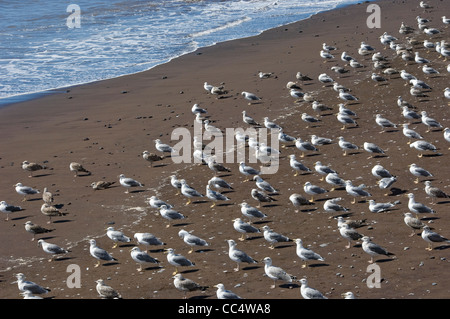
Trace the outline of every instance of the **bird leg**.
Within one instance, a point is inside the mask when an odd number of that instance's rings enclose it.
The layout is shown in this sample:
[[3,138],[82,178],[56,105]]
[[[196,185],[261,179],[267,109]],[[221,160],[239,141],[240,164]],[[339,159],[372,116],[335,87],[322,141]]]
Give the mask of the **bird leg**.
[[210,206],[210,208],[211,208],[215,207],[216,203],[214,201],[213,205]]
[[100,266],[100,261],[98,260],[96,265],[93,267],[96,268]]
[[302,266],[302,268],[306,268],[307,266],[306,260]]
[[112,247],[113,249],[117,247],[118,245],[118,244],[116,241]]
[[238,270],[239,272],[239,263],[237,263],[237,267],[233,269],[233,270],[237,272]]
[[192,248],[188,251],[188,255],[189,254],[193,253],[194,249]]
[[242,236],[237,240],[244,241],[245,241],[244,234],[242,234]]
[[172,274],[173,276],[177,274],[178,272],[178,268],[176,267],[174,272]]
[[190,204],[191,204],[191,199],[189,198],[187,203],[185,204],[186,206]]
[[351,203],[354,204],[356,203],[356,199],[355,197]]
[[310,200],[308,201],[312,203],[314,202],[314,197],[312,196]]
[[137,269],[140,273],[141,272],[143,271],[142,266],[142,264],[140,264],[139,268]]
[[432,251],[431,243],[429,243],[427,248],[424,248],[428,251]]

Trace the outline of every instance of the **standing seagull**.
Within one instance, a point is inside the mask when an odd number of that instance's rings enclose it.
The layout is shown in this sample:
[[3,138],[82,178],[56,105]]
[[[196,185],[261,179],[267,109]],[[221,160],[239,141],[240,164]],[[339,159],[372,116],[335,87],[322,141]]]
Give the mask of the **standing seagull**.
[[242,93],[241,91],[241,94],[246,100],[250,101],[249,104],[249,105],[253,103],[252,102],[256,101],[260,101],[261,99],[261,98],[254,94],[249,92],[243,91]]
[[302,278],[300,281],[301,285],[300,289],[301,295],[304,299],[327,299],[321,292],[314,288],[312,288],[308,286],[308,282],[306,278]]
[[430,172],[414,163],[413,163],[409,165],[409,170],[411,174],[417,177],[414,183],[418,184],[419,182],[419,177],[431,177],[433,176]]
[[195,246],[204,247],[209,246],[209,243],[205,240],[188,232],[185,230],[180,230],[178,233],[179,237],[183,239],[183,240],[187,245],[191,246],[191,250],[187,253],[192,253]]
[[418,202],[415,201],[415,197],[413,193],[406,194],[409,199],[408,202],[408,209],[412,212],[416,214],[416,215],[422,213],[429,213],[433,214],[436,213],[433,209],[429,207],[422,203]]
[[[240,162],[239,169],[240,173],[246,176],[252,176],[259,175],[261,172],[258,170],[251,167],[247,165],[243,162]],[[250,179],[245,180],[248,181],[250,181]]]
[[304,190],[306,194],[311,195],[310,203],[314,202],[314,196],[328,192],[327,190],[320,187],[321,186],[314,185],[307,181],[304,185]]
[[226,196],[218,192],[211,189],[209,184],[207,185],[206,186],[206,196],[213,201],[213,204],[209,207],[211,208],[215,207],[217,201],[229,201],[230,199]]
[[150,233],[146,232],[144,233],[135,233],[133,237],[137,242],[139,244],[143,245],[147,247],[152,245],[157,246],[161,246],[166,245],[166,244],[154,235]]
[[237,263],[237,267],[233,269],[235,270],[233,271],[239,271],[239,267],[240,263],[245,263],[243,262],[250,264],[256,263],[258,262],[241,250],[236,248],[236,243],[234,240],[230,239],[228,240],[227,240],[229,247],[229,253],[228,251],[229,258],[233,261]]
[[137,270],[141,272],[142,270],[143,272],[142,265],[145,264],[150,264],[148,263],[158,264],[159,262],[158,260],[152,257],[145,252],[141,251],[139,247],[133,247],[130,253],[131,257],[134,261],[140,265],[138,269]]
[[425,189],[424,189],[427,195],[429,195],[432,199],[434,204],[434,199],[437,198],[450,198],[450,196],[440,189],[436,187],[431,185],[431,181],[425,181]]
[[443,242],[450,243],[450,240],[435,232],[431,230],[429,226],[425,225],[422,232],[421,236],[427,243],[428,241],[428,246],[425,250],[432,251],[432,243],[441,243]]
[[9,214],[13,213],[14,212],[22,210],[23,209],[19,206],[10,205],[5,202],[6,201],[1,201],[0,204],[0,210],[1,212],[6,214],[7,216],[8,217],[4,220],[8,221],[9,219]]
[[345,156],[347,155],[347,151],[353,150],[357,150],[358,148],[358,146],[350,142],[346,141],[345,141],[344,137],[340,136],[339,138],[338,136],[338,144],[340,148],[344,150],[343,156]]
[[436,120],[428,116],[428,115],[426,111],[422,111],[421,114],[422,115],[421,118],[422,123],[425,124],[428,128],[427,133],[431,131],[432,128],[442,128],[442,125]]
[[412,229],[412,234],[411,232],[410,237],[414,236],[416,234],[415,231],[416,230],[422,229],[425,225],[419,218],[413,216],[412,213],[408,212],[403,214],[404,216],[404,223],[409,227]]
[[216,295],[218,299],[242,299],[241,297],[229,290],[225,289],[224,285],[221,283],[218,284],[213,286],[217,288]]
[[177,274],[172,278],[174,279],[173,283],[176,289],[183,292],[184,294],[183,299],[186,299],[186,293],[191,292],[199,290],[203,291],[207,289],[209,287],[205,286],[202,286],[190,279],[183,277],[182,274]]
[[52,205],[46,204],[48,203],[43,203],[41,207],[41,210],[42,214],[43,214],[50,218],[49,219],[48,223],[52,223],[51,218],[55,216],[63,216],[67,214],[62,212],[56,207]]
[[125,193],[129,194],[129,189],[135,187],[141,187],[145,186],[145,185],[131,178],[125,177],[125,175],[124,174],[120,174],[119,177],[119,181],[121,185],[127,189]]
[[105,250],[97,246],[96,242],[93,238],[89,240],[90,247],[89,251],[91,256],[97,259],[97,264],[93,267],[97,267],[100,266],[100,262],[101,260],[106,261],[116,261],[117,259],[113,257]]
[[239,218],[235,218],[234,220],[233,218],[233,228],[237,231],[243,234],[241,236],[239,239],[240,241],[244,241],[245,240],[244,235],[250,233],[260,233],[260,230],[257,228],[243,221]]
[[52,204],[54,200],[53,195],[51,192],[49,192],[47,188],[44,188],[42,195],[42,200],[43,198],[44,203],[51,204]]
[[408,126],[408,124],[402,124],[403,128],[402,131],[403,135],[409,139],[408,143],[406,144],[411,144],[411,139],[423,139],[423,137],[418,133],[412,129],[411,130]]
[[169,228],[171,224],[170,223],[173,220],[178,220],[183,219],[186,217],[184,215],[165,205],[162,205],[160,208],[160,214],[161,216],[169,221],[169,223],[170,224],[166,225],[166,228]]
[[151,153],[148,151],[143,151],[142,155],[143,159],[144,159],[150,163],[150,167],[153,167],[153,162],[155,162],[160,161],[164,159],[164,156],[156,155],[158,154]]
[[294,154],[290,154],[292,155],[289,155],[290,161],[290,166],[297,172],[293,175],[298,177],[298,173],[301,171],[310,172],[311,170],[303,164],[297,160],[296,161],[296,157]]
[[102,299],[122,299],[122,296],[114,289],[112,287],[105,284],[103,279],[99,279],[95,281],[97,283],[96,288],[96,290],[99,295]]
[[67,250],[62,248],[55,244],[49,243],[43,240],[44,239],[39,239],[41,240],[38,240],[38,247],[42,247],[43,251],[49,254],[53,255],[49,262],[53,261],[56,257],[56,255],[65,254],[69,252]]
[[91,172],[85,168],[84,168],[82,164],[76,162],[72,162],[69,164],[69,168],[71,172],[75,172],[75,177],[80,176],[78,175],[81,171],[81,173],[86,173],[86,175],[91,175]]
[[375,144],[374,143],[364,142],[363,146],[364,150],[365,150],[370,153],[375,154],[385,154],[385,151],[381,148]]
[[32,293],[33,294],[46,294],[51,291],[49,290],[51,289],[45,288],[31,281],[29,281],[25,280],[26,276],[22,273],[19,273],[15,275],[17,280],[16,282],[18,285],[18,289],[23,292],[27,292],[28,291]]
[[33,238],[30,240],[32,241],[36,240],[35,239],[36,234],[40,234],[50,232],[54,230],[52,229],[48,229],[36,224],[32,223],[31,221],[27,221],[25,224],[25,230],[30,233],[33,234]]
[[247,114],[245,110],[243,112],[242,110],[243,122],[244,122],[250,125],[259,126],[261,125],[255,121],[252,117]]
[[296,148],[303,152],[302,153],[300,156],[301,158],[305,157],[305,152],[318,151],[318,150],[313,144],[308,141],[304,141],[300,138],[297,138],[295,142],[295,144]]
[[266,218],[267,216],[256,208],[249,205],[248,203],[245,202],[241,203],[239,205],[241,208],[241,214],[251,219],[252,218],[260,218],[258,219]]
[[287,242],[291,241],[288,237],[278,233],[272,230],[269,226],[266,225],[262,227],[263,233],[265,240],[269,242],[270,244],[269,249],[275,249],[274,244],[280,242]]
[[350,227],[347,223],[344,223],[339,227],[339,231],[342,237],[346,239],[348,241],[348,245],[346,245],[346,247],[348,250],[351,246],[351,242],[360,240],[365,235],[363,235],[359,233],[353,228]]
[[257,207],[260,208],[262,202],[272,202],[277,200],[274,198],[257,189],[252,189],[251,191],[251,195],[253,199],[257,200],[259,203]]
[[276,282],[277,280],[281,280],[290,283],[293,281],[293,276],[287,273],[282,268],[275,266],[272,265],[272,260],[270,257],[266,257],[263,259],[264,265],[265,263],[264,269],[265,273],[268,277],[274,281],[274,283],[271,287],[272,289],[276,287]]
[[40,193],[40,191],[31,187],[27,186],[25,186],[21,183],[18,183],[14,185],[14,186],[17,193],[24,196],[22,201],[27,201],[26,195],[32,195]]
[[360,196],[364,197],[368,197],[372,196],[370,193],[364,190],[365,186],[363,185],[358,186],[354,186],[350,180],[346,180],[345,182],[346,186],[346,192],[350,195],[354,197],[354,199],[351,204],[355,204],[356,202],[356,197],[360,197]]
[[191,204],[191,199],[197,197],[203,197],[203,195],[187,184],[186,180],[182,179],[180,181],[182,185],[181,191],[182,195],[183,195],[188,198],[188,202],[185,204],[187,205]]
[[170,153],[174,152],[174,150],[170,145],[162,143],[160,139],[156,139],[155,141],[154,139],[155,144],[155,148],[159,151],[165,153]]
[[167,260],[171,265],[175,266],[175,270],[173,274],[171,275],[175,276],[178,272],[178,267],[190,267],[195,265],[195,263],[194,263],[185,257],[179,254],[176,254],[173,248],[168,248],[167,250],[166,248],[167,256]]
[[410,143],[410,147],[413,148],[421,152],[420,153],[418,156],[419,158],[423,157],[423,152],[428,151],[436,152],[437,150],[436,146],[426,141],[420,140],[412,143]]
[[124,233],[120,231],[115,230],[113,227],[108,227],[107,230],[106,234],[108,238],[110,238],[114,243],[113,247],[111,248],[115,248],[117,247],[119,242],[129,243],[131,240],[128,236],[124,235]]
[[361,237],[363,242],[362,245],[362,250],[371,256],[369,263],[373,263],[374,262],[373,257],[381,255],[388,256],[392,256],[393,254],[387,251],[387,250],[373,242],[371,240],[368,236]]
[[31,163],[27,161],[23,161],[22,164],[22,169],[26,171],[29,171],[30,173],[29,177],[33,177],[33,172],[44,169],[45,167],[39,164],[35,163]]
[[296,243],[296,253],[298,257],[304,261],[304,263],[301,268],[303,268],[307,267],[307,262],[310,261],[315,260],[324,261],[324,259],[320,255],[313,251],[303,246],[303,241],[298,238],[293,241]]

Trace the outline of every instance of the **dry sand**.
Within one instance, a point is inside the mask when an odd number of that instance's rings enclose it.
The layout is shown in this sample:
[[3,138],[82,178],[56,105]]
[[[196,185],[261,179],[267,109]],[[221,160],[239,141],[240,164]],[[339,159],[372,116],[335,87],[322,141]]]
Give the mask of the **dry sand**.
[[[212,288],[188,294],[190,298],[216,299],[214,284],[220,283],[247,299],[301,299],[298,281],[288,284],[279,283],[271,290],[272,281],[264,275],[263,263],[242,266],[239,272],[232,271],[236,265],[228,257],[227,239],[235,239],[239,247],[259,261],[269,255],[274,263],[299,279],[304,277],[330,299],[339,299],[342,292],[351,291],[360,299],[445,299],[450,296],[449,245],[436,244],[431,252],[426,250],[427,244],[419,235],[410,237],[411,230],[404,224],[402,214],[408,211],[406,193],[413,192],[417,200],[433,207],[437,213],[419,215],[438,233],[450,237],[449,199],[439,199],[435,205],[424,191],[424,179],[417,185],[408,170],[408,164],[416,163],[433,173],[432,183],[450,194],[448,169],[449,143],[445,141],[441,129],[428,132],[423,124],[412,122],[411,126],[439,149],[437,153],[418,158],[418,151],[410,148],[399,127],[382,133],[373,116],[378,112],[395,123],[407,123],[396,103],[397,96],[402,96],[419,111],[425,110],[445,127],[449,125],[449,113],[443,90],[448,84],[447,62],[422,47],[423,40],[431,38],[418,30],[415,17],[419,15],[431,19],[429,25],[442,30],[433,40],[449,40],[449,31],[439,19],[450,9],[449,1],[430,1],[434,8],[425,10],[418,7],[419,1],[376,1],[381,8],[381,29],[370,29],[366,26],[367,2],[315,15],[306,20],[264,32],[259,36],[227,42],[198,50],[142,73],[71,88],[66,91],[0,109],[0,124],[2,135],[0,143],[0,199],[24,208],[0,223],[0,299],[21,299],[13,275],[20,272],[30,279],[52,289],[46,297],[57,299],[97,299],[95,280],[102,278],[126,299],[180,299],[184,295],[173,287],[172,268],[160,247],[151,247],[150,254],[161,261],[160,268],[150,266],[141,273],[128,252],[137,243],[121,244],[115,249],[105,230],[110,225],[132,237],[135,232],[151,232],[166,243],[165,248],[173,248],[196,263],[194,267],[180,269],[184,276]],[[278,173],[263,177],[280,191],[276,201],[260,208],[268,217],[254,226],[266,226],[293,239],[302,238],[305,244],[325,258],[325,262],[313,262],[305,269],[296,254],[294,242],[280,243],[272,250],[260,233],[243,242],[236,240],[241,236],[232,228],[232,219],[242,217],[238,204],[244,201],[258,205],[249,195],[254,182],[245,182],[236,163],[225,163],[232,171],[221,176],[233,185],[234,190],[226,193],[231,199],[229,203],[210,208],[210,200],[201,200],[185,207],[186,200],[169,183],[169,176],[175,174],[203,193],[208,179],[214,175],[207,167],[193,164],[175,164],[169,157],[150,168],[141,155],[144,150],[157,153],[152,142],[156,138],[173,145],[170,132],[179,127],[192,128],[195,121],[190,109],[195,102],[207,109],[209,118],[220,128],[248,127],[241,121],[243,110],[260,122],[266,116],[280,124],[288,134],[306,139],[312,134],[332,138],[333,144],[319,147],[319,152],[309,154],[301,161],[311,169],[317,160],[335,169],[342,178],[352,180],[356,185],[365,184],[377,202],[401,201],[392,211],[375,214],[369,211],[367,202],[360,198],[356,204],[351,204],[352,198],[342,188],[317,196],[315,204],[297,211],[287,199],[294,193],[304,194],[303,185],[306,181],[331,189],[315,172],[294,177],[288,161],[288,154],[302,154],[294,146],[282,149]],[[365,218],[370,225],[357,229],[394,254],[395,258],[375,257],[380,270],[381,288],[369,288],[367,267],[370,257],[361,249],[361,241],[346,249],[347,242],[339,235],[335,215],[323,211],[324,200],[342,196],[341,204],[349,209],[347,216],[354,219]],[[374,71],[370,56],[360,56],[357,51],[361,40],[371,44],[386,57],[388,66],[399,70],[404,69],[430,84],[433,88],[423,98],[412,97],[404,81],[397,75],[387,76],[386,84],[375,86],[369,75]],[[320,73],[326,73],[351,90],[360,100],[347,106],[356,112],[359,127],[342,130],[334,115],[340,102],[335,91],[316,80]],[[303,92],[311,92],[319,101],[334,109],[321,115],[320,122],[308,129],[299,116],[304,112],[318,116],[307,102],[295,103],[285,86],[299,71],[312,77],[312,82],[299,83]],[[433,62],[429,63],[442,73],[438,76],[426,77],[415,62],[405,63],[395,52],[380,43],[379,38],[385,31]],[[18,182],[43,190],[46,186],[55,196],[55,201],[67,215],[54,218],[51,225],[40,211],[41,197],[32,195],[25,203],[12,186]],[[55,230],[37,237],[70,249],[70,253],[51,263],[22,225],[29,220]],[[167,222],[146,201],[152,194],[167,201],[188,218],[166,229]],[[386,155],[368,159],[369,154],[361,149],[344,158],[337,144],[337,137],[341,135],[360,146],[366,141],[375,143],[386,150]],[[378,187],[370,169],[380,163],[399,179],[388,197]],[[95,261],[88,252],[90,238],[95,238],[100,247],[107,249],[118,261],[94,268]],[[211,243],[206,249],[188,254],[190,248],[177,236],[180,229],[191,231]],[[338,58],[344,50],[366,66],[340,76],[329,69],[346,64]],[[146,186],[129,194],[117,182],[120,173],[143,182]],[[81,273],[81,288],[67,287],[68,265],[79,265]],[[31,179],[20,167],[23,160],[45,164],[47,169],[35,173]],[[324,63],[318,54],[324,42],[337,47],[334,60]],[[93,175],[74,177],[68,167],[71,161],[82,163]],[[219,98],[206,92],[203,88],[204,81],[216,85],[223,85],[228,92]],[[116,181],[114,187],[94,192],[89,184],[99,180]],[[250,91],[262,97],[261,103],[251,105],[239,95],[243,91]],[[415,31],[405,36],[398,32],[402,21]],[[257,78],[258,71],[274,73],[269,79]],[[407,44],[407,37],[417,40],[417,44]]]

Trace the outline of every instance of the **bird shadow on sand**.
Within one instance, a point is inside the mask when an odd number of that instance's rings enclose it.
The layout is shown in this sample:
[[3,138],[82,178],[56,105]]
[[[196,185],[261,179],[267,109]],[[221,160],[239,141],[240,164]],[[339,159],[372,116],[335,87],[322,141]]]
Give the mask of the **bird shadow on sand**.
[[284,284],[280,284],[279,287],[282,288],[294,289],[295,288],[300,288],[300,286],[298,284],[294,283],[288,283]]
[[197,272],[200,270],[198,269],[188,269],[190,270],[186,270],[180,271],[180,273],[185,274]]
[[44,174],[34,175],[31,177],[36,178],[43,177],[52,175],[54,175],[50,173],[46,173]]
[[102,266],[108,267],[120,264],[119,262],[115,261],[114,262],[110,262],[102,264]]
[[134,194],[146,192],[146,190],[135,190],[134,191],[130,191],[127,193],[131,194]]
[[160,164],[151,166],[151,168],[155,168],[164,167],[170,165],[167,163],[164,163]]
[[247,266],[240,269],[243,270],[250,270],[262,268],[259,266]]
[[433,249],[434,250],[441,250],[450,249],[450,245],[440,245],[442,246],[438,246]]
[[373,262],[376,263],[374,262],[378,263],[381,263],[390,262],[395,260],[395,258],[387,258],[383,259],[379,259]]
[[324,267],[329,266],[329,264],[325,263],[317,263],[313,264],[307,265],[307,268]]
[[450,203],[450,200],[445,200],[447,201],[441,201],[435,203],[438,205],[446,204]]
[[73,222],[73,220],[65,219],[61,219],[63,220],[56,220],[51,222],[50,224],[55,224],[62,223]]

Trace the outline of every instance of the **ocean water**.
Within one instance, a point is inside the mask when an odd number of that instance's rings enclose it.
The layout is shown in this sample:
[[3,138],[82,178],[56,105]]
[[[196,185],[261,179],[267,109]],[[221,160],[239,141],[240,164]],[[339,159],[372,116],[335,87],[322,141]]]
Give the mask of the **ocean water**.
[[358,2],[354,0],[176,0],[157,1],[89,0],[57,1],[53,0],[0,0],[0,106],[51,90],[141,72],[189,52],[224,41],[256,35],[268,29],[307,18],[315,13]]

